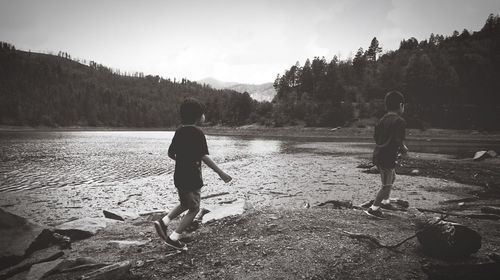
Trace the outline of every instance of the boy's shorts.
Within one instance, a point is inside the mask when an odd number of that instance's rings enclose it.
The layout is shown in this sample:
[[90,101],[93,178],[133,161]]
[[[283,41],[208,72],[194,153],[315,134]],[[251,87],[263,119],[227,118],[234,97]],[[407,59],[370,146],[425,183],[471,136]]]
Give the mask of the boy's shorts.
[[395,170],[395,168],[387,168],[379,166],[377,166],[378,169],[380,173],[381,177],[382,186],[392,186],[395,180],[396,175]]
[[178,189],[178,192],[180,204],[188,209],[198,209],[200,206],[200,202],[201,198],[200,193],[201,195],[201,190],[190,191],[186,191]]

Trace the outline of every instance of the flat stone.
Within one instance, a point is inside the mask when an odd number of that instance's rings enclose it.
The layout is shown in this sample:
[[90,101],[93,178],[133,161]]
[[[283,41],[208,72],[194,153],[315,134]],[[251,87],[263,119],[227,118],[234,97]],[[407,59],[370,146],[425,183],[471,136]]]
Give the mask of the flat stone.
[[41,279],[46,275],[55,270],[63,261],[62,259],[46,262],[36,264],[31,267],[26,278],[28,280],[36,280]]
[[131,264],[128,260],[123,262],[117,263],[103,267],[99,269],[86,274],[81,277],[82,280],[120,280],[129,278],[129,272]]
[[473,159],[474,161],[483,160],[487,158],[492,158],[497,157],[498,154],[493,150],[489,150],[487,151],[477,151],[474,156]]
[[213,220],[216,220],[231,216],[240,215],[244,213],[246,209],[250,207],[248,203],[247,204],[245,200],[238,200],[238,201],[233,203],[233,204],[223,206],[215,208],[208,213],[203,216],[202,223],[206,223]]
[[65,254],[59,249],[55,246],[40,250],[36,251],[27,258],[23,260],[19,263],[4,270],[0,271],[0,279],[7,278],[27,270],[33,265],[39,263],[55,260],[59,258]]
[[72,241],[73,240],[78,240],[87,238],[92,236],[96,234],[99,230],[104,229],[107,225],[106,218],[83,218],[76,220],[72,221],[56,226],[55,229],[56,232],[70,237]]
[[487,151],[478,151],[474,154],[473,159],[474,160],[479,160],[481,159],[486,155]]
[[[58,270],[62,271],[74,268],[75,267],[83,266],[88,265],[93,265],[98,264],[94,259],[87,257],[79,257],[81,258],[76,258],[64,259],[64,261],[58,266]],[[104,267],[107,264],[103,264]]]
[[22,260],[30,247],[44,230],[42,226],[32,222],[24,218],[0,209],[0,269],[2,269],[14,265]]
[[143,212],[139,213],[140,216],[145,218],[148,221],[154,221],[160,219],[169,213],[165,212],[167,211],[160,210],[162,211],[155,211]]
[[113,211],[103,210],[103,213],[106,218],[111,219],[122,221],[129,220],[134,220],[140,217],[141,216],[137,213],[128,212],[122,211]]
[[142,240],[111,240],[107,243],[109,244],[120,249],[121,249],[134,246],[140,246],[144,245],[148,243],[148,241]]

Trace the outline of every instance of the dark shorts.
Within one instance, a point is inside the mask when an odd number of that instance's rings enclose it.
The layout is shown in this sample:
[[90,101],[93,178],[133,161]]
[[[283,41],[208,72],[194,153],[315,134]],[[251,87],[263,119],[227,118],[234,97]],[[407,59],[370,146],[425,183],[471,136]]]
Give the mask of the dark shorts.
[[201,190],[190,191],[186,191],[178,189],[178,192],[180,204],[188,209],[199,209],[200,205],[201,195],[200,197],[201,191]]
[[395,170],[394,168],[388,168],[380,166],[377,166],[378,169],[380,173],[381,177],[382,186],[392,186],[395,180],[396,175]]

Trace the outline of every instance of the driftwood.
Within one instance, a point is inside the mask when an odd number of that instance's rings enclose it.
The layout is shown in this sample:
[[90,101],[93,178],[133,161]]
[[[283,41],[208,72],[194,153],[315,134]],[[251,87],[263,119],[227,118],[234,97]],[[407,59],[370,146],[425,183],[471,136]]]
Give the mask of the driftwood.
[[[391,206],[393,206],[393,209],[391,210],[406,211],[409,207],[409,202],[405,200],[399,199],[390,199]],[[369,207],[373,204],[374,200],[372,199],[373,200],[369,200],[356,207],[360,208],[365,208]]]
[[275,191],[271,191],[268,193],[272,194],[281,195],[287,195],[289,194],[281,192]]
[[95,268],[101,268],[110,265],[109,263],[95,263],[91,264],[85,264],[72,267],[61,270],[56,273],[63,273],[72,272],[90,269]]
[[118,202],[117,204],[120,205],[129,200],[131,197],[135,196],[139,196],[143,195],[139,193],[137,194],[129,194],[126,199],[123,200]]
[[317,207],[325,206],[327,205],[331,205],[335,208],[337,209],[341,209],[344,208],[349,209],[353,208],[352,202],[350,201],[344,201],[332,200],[328,200],[317,205]]
[[473,197],[469,197],[458,199],[447,200],[440,202],[441,204],[452,203],[469,202],[471,202],[479,200],[480,198],[476,196],[471,196]]
[[359,239],[365,239],[378,246],[378,247],[391,249],[394,248],[393,245],[387,245],[382,243],[376,238],[372,236],[366,234],[356,233],[351,232],[342,230],[342,234],[343,233],[352,238]]
[[488,206],[486,206],[481,208],[481,212],[485,213],[490,214],[500,215],[500,207]]
[[216,197],[226,195],[230,193],[228,192],[222,192],[220,193],[212,194],[205,196],[201,197],[201,199],[206,199]]
[[416,232],[414,235],[408,237],[397,243],[389,245],[381,243],[378,239],[372,236],[365,234],[358,233],[354,233],[342,230],[342,232],[350,237],[358,239],[365,239],[372,242],[374,244],[381,248],[392,249],[390,250],[395,249],[403,244],[408,241],[416,237],[420,233],[425,231],[429,228],[437,224],[443,220],[447,218],[447,216],[443,216],[433,223]]
[[219,202],[218,204],[230,204],[236,201],[237,201],[236,197],[235,199],[228,200]]
[[395,249],[403,244],[408,241],[416,237],[418,235],[416,234],[415,234],[395,244],[389,245],[381,243],[378,239],[372,236],[366,234],[356,233],[346,231],[342,230],[342,232],[350,237],[358,239],[365,239],[371,242],[381,248],[392,249],[390,250]]
[[433,213],[451,216],[462,217],[478,219],[493,220],[500,220],[500,215],[490,214],[463,214],[446,212],[421,208],[417,208],[420,212],[424,212]]

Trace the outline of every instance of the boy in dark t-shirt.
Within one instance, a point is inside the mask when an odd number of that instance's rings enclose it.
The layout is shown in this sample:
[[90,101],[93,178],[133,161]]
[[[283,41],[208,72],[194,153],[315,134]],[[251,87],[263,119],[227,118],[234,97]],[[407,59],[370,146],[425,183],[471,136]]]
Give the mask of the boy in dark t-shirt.
[[380,173],[381,177],[382,186],[377,195],[371,207],[365,212],[370,215],[379,218],[385,218],[380,208],[391,209],[389,196],[396,176],[395,170],[396,162],[399,153],[406,157],[409,149],[404,145],[406,122],[401,116],[404,112],[404,97],[399,91],[391,91],[385,95],[385,104],[388,112],[381,118],[375,127],[374,138],[376,145],[373,152],[373,162],[377,167]]
[[[226,184],[233,179],[224,172],[210,159],[206,139],[204,134],[199,128],[195,126],[195,123],[202,123],[204,119],[203,106],[195,99],[189,98],[182,103],[180,110],[182,126],[177,129],[175,133],[168,151],[168,156],[176,161],[174,176],[174,184],[178,192],[180,204],[176,206],[173,210],[161,219],[153,223],[158,234],[166,243],[169,246],[179,250],[187,250],[187,246],[179,240],[181,234],[187,226],[191,224],[200,209],[200,191],[203,184],[201,165],[202,161],[215,171]],[[167,227],[170,221],[187,210],[187,212],[171,235],[167,236]]]

